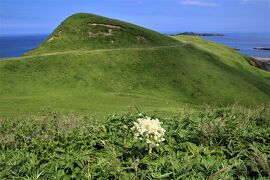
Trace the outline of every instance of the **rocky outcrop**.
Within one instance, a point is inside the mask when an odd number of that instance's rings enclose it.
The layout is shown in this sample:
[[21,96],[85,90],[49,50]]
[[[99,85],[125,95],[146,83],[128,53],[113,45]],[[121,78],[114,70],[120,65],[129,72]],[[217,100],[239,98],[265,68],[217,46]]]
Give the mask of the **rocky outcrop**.
[[251,65],[255,66],[259,68],[270,72],[270,58],[269,58],[253,57],[252,62],[251,60]]

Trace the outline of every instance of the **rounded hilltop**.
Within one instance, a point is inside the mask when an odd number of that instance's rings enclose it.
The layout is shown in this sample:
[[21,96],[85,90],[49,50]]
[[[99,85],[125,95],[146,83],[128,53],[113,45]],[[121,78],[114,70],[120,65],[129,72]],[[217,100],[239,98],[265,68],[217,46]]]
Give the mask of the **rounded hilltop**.
[[84,13],[78,13],[73,15],[72,15],[62,22],[53,32],[38,48],[31,51],[26,54],[36,54],[59,51],[74,50],[83,50],[102,49],[117,48],[140,47],[159,46],[175,44],[180,42],[154,31],[143,28],[129,23],[100,16],[92,14]]

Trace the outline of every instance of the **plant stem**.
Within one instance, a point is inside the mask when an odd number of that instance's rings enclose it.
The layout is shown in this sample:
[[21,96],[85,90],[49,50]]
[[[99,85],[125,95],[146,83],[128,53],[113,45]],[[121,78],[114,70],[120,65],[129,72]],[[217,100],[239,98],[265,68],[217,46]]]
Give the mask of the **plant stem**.
[[152,152],[152,148],[151,143],[148,143],[148,154],[151,154]]

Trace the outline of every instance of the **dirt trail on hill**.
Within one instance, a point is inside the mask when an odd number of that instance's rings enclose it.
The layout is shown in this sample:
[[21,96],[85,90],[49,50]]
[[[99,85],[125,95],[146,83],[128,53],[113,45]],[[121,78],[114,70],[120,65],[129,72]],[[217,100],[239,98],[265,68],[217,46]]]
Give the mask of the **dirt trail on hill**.
[[74,50],[58,52],[46,53],[37,55],[27,56],[18,57],[6,58],[1,59],[0,57],[0,62],[15,60],[19,60],[36,57],[52,56],[55,55],[72,54],[84,53],[99,52],[106,52],[115,51],[132,50],[152,50],[165,48],[172,47],[181,47],[186,45],[189,43],[184,43],[175,45],[162,46],[144,47],[127,48],[123,48],[105,49],[87,50]]

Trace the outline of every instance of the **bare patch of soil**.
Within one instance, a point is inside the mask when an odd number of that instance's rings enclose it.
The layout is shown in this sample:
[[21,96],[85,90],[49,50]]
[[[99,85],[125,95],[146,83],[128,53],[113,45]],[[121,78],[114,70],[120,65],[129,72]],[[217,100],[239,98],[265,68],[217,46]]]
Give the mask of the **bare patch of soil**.
[[100,35],[103,36],[111,36],[113,34],[113,30],[112,29],[108,29],[108,32],[99,32],[95,33],[91,32],[88,32],[89,37],[95,37]]
[[146,37],[140,36],[136,36],[136,39],[139,41],[148,41],[144,38]]
[[121,27],[119,26],[108,24],[103,24],[93,23],[89,23],[89,25],[94,26],[100,26],[107,27],[113,29],[121,29]]
[[61,35],[63,31],[61,30],[57,32],[55,36],[51,36],[47,41],[48,43],[49,41],[49,43],[53,41]]
[[47,41],[47,42],[51,42],[55,40],[54,36],[50,37]]

